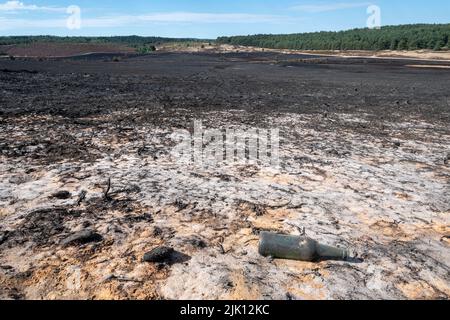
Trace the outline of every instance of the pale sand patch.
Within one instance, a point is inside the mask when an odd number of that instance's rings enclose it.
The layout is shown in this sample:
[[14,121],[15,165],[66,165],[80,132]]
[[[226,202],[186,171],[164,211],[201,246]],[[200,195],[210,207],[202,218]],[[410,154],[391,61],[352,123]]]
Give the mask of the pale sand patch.
[[417,282],[399,284],[398,287],[405,296],[409,299],[416,299],[414,300],[423,299],[431,299],[434,297],[435,293],[432,287],[428,284],[422,281],[415,281]]
[[390,59],[411,59],[429,61],[450,61],[450,51],[414,50],[416,51],[401,51],[385,50],[379,51],[357,50],[347,50],[343,51],[339,50],[301,50],[279,49],[273,49],[256,47],[225,44],[195,43],[187,47],[181,43],[176,44],[172,43],[170,44],[163,44],[156,49],[163,51],[192,52],[201,52],[205,51],[212,52],[220,52],[224,53],[229,52],[271,52],[287,54],[293,54],[316,55],[332,57],[355,58],[367,58]]
[[[447,298],[449,294],[448,268],[449,262],[447,237],[449,230],[448,168],[442,165],[449,139],[442,126],[409,120],[401,123],[385,123],[393,135],[408,128],[417,134],[396,148],[359,133],[303,129],[305,123],[318,120],[313,116],[285,114],[268,120],[279,126],[289,127],[306,139],[304,144],[289,140],[279,146],[284,166],[280,173],[247,165],[231,165],[224,168],[186,169],[165,155],[155,160],[132,156],[143,142],[130,139],[114,139],[109,135],[97,135],[96,145],[115,143],[116,154],[108,155],[91,163],[56,163],[46,168],[37,167],[26,175],[32,164],[24,161],[21,168],[4,160],[1,167],[3,207],[8,209],[0,224],[0,231],[25,231],[33,235],[33,228],[24,228],[23,220],[36,208],[55,206],[68,208],[73,215],[64,217],[65,233],[52,236],[52,246],[39,246],[29,241],[23,244],[13,242],[21,238],[12,233],[3,245],[0,255],[0,264],[13,267],[10,271],[0,269],[0,288],[16,288],[25,298],[136,299],[254,299],[259,298],[282,299],[362,299]],[[299,233],[296,227],[304,228],[307,235],[322,243],[352,249],[364,260],[360,263],[332,262],[312,263],[266,259],[258,254],[258,232],[265,229],[290,234]],[[169,266],[158,267],[141,261],[143,254],[159,245],[171,246],[191,259]],[[56,244],[68,234],[80,230],[86,221],[105,238],[103,242],[82,247],[65,248]],[[74,267],[79,268],[81,284],[79,293],[67,289],[66,282]],[[170,143],[170,133],[157,127],[152,143],[162,149]],[[102,190],[108,177],[112,177],[112,194],[117,204],[102,201]],[[56,200],[48,196],[63,187],[74,194],[71,200]],[[77,195],[82,188],[88,192],[85,201],[76,207]],[[427,142],[416,138],[428,126]],[[352,116],[345,122],[361,123],[365,118]],[[140,192],[123,191],[134,185],[139,185]],[[19,276],[23,271],[31,274],[26,280]],[[330,143],[342,155],[330,152]],[[310,152],[309,144],[314,144],[315,152]],[[152,220],[142,219],[145,212]],[[8,182],[12,178],[16,179],[20,184]],[[211,113],[211,118],[218,119],[217,114]]]
[[450,69],[450,66],[442,65],[406,65],[406,67],[417,68],[424,68],[441,69]]

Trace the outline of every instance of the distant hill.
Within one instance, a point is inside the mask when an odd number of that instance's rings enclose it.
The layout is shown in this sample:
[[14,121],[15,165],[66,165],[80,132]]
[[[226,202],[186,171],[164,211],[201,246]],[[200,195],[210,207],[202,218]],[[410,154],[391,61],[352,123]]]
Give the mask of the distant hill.
[[294,34],[277,35],[265,34],[244,36],[222,37],[217,39],[218,43],[277,49],[316,50],[416,50],[421,49],[444,50],[449,49],[450,24],[415,24],[413,25],[387,26],[377,29],[355,29],[346,31],[334,32],[321,32]]

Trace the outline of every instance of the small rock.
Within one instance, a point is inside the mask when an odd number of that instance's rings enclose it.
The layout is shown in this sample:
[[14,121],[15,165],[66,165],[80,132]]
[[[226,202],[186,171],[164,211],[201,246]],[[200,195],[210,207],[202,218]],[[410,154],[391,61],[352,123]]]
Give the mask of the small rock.
[[0,265],[0,268],[6,270],[14,270],[14,268],[12,266],[8,265]]
[[191,238],[193,239],[188,239],[187,242],[193,246],[198,248],[203,249],[207,247],[207,243],[203,240],[198,238]]
[[20,176],[14,176],[9,179],[9,183],[14,184],[21,184],[27,182],[28,179],[26,177]]
[[77,206],[78,206],[85,200],[87,193],[87,191],[83,190],[82,190],[79,195],[77,202]]
[[181,211],[187,208],[189,205],[190,204],[186,203],[179,199],[176,199],[174,203],[174,204],[177,208],[178,210],[176,211]]
[[166,247],[162,246],[154,249],[144,254],[143,261],[148,262],[158,263],[165,262],[169,261],[171,259],[173,252],[174,254],[174,249],[170,247]]
[[401,146],[401,142],[397,141],[395,143],[394,141],[394,146],[397,148]]
[[57,192],[53,194],[52,194],[51,198],[55,198],[63,200],[64,199],[68,199],[72,196],[70,192],[65,190],[62,190]]
[[103,238],[101,235],[91,230],[83,230],[85,231],[78,232],[70,236],[61,242],[63,246],[76,245],[84,244],[92,242],[98,242],[102,240]]
[[5,232],[0,231],[0,245],[4,243],[7,240],[9,232],[7,231],[3,231]]
[[157,237],[162,235],[163,234],[163,230],[159,227],[155,226],[153,230],[153,236]]
[[87,221],[83,221],[82,223],[82,227],[85,228],[87,228],[91,226],[92,225],[91,222]]

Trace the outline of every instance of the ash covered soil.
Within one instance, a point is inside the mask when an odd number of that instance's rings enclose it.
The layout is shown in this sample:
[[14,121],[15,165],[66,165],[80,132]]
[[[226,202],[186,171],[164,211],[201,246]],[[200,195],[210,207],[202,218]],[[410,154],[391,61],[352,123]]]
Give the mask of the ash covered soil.
[[[329,58],[271,53],[158,53],[146,56],[88,56],[70,59],[32,59],[0,60],[0,298],[15,299],[325,299],[448,299],[450,295],[450,70],[443,68],[412,68],[421,61]],[[180,163],[171,152],[177,141],[173,133],[180,129],[193,130],[193,120],[201,120],[204,128],[260,129],[280,128],[280,169],[276,169],[254,162],[198,167]],[[261,230],[298,234],[303,228],[308,236],[326,244],[350,248],[360,258],[350,262],[324,261],[315,263],[267,259],[257,254],[258,235]],[[160,263],[142,261],[145,253],[159,247],[173,255],[170,260]]]

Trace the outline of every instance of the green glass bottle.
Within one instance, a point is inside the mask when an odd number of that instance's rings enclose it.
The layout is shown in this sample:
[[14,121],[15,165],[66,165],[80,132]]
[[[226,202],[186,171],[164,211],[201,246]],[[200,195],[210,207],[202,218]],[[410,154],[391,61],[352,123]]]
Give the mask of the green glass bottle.
[[274,258],[307,261],[311,262],[325,260],[347,260],[349,257],[349,252],[348,250],[321,244],[310,238],[303,236],[295,236],[285,235],[262,231],[260,235],[259,253],[264,256],[270,256]]

